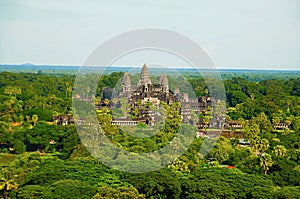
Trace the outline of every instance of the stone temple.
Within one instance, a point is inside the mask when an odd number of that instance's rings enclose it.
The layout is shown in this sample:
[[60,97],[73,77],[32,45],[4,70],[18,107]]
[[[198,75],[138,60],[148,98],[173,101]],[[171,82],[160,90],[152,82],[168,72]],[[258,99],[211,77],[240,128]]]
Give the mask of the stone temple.
[[[162,119],[156,115],[160,115],[152,109],[149,108],[149,104],[160,109],[160,103],[164,102],[170,105],[175,102],[180,102],[181,107],[180,110],[182,122],[189,123],[202,128],[204,124],[201,118],[196,121],[192,118],[192,114],[200,115],[200,113],[205,114],[207,107],[214,108],[215,102],[213,98],[205,97],[189,98],[188,93],[181,93],[178,88],[174,88],[174,93],[170,90],[167,76],[163,74],[158,78],[158,84],[153,84],[150,78],[150,74],[146,64],[144,64],[141,71],[138,82],[135,86],[131,83],[131,79],[128,73],[125,73],[121,81],[121,91],[113,96],[111,88],[107,88],[102,91],[102,98],[100,103],[95,107],[99,109],[103,107],[116,108],[127,107],[126,111],[129,115],[121,117],[114,117],[112,124],[120,125],[135,125],[139,122],[145,122],[148,126],[152,126],[158,121]],[[217,121],[212,125],[219,126],[218,121]],[[107,105],[107,98],[111,102]]]
[[161,75],[159,78],[159,82],[157,85],[153,84],[150,78],[150,74],[146,64],[144,64],[141,71],[140,78],[137,85],[133,86],[132,87],[130,77],[128,73],[125,73],[122,80],[122,89],[120,93],[116,96],[117,98],[126,97],[130,98],[130,102],[133,103],[138,102],[136,101],[141,100],[142,104],[148,101],[149,101],[154,104],[157,105],[162,101],[163,101],[169,104],[175,101],[175,99],[174,95],[170,92],[169,91],[168,79],[166,75]]
[[[166,102],[164,103],[170,104],[177,101],[176,97],[173,93],[169,91],[168,79],[166,75],[161,75],[159,78],[158,84],[153,84],[150,78],[150,74],[146,64],[144,64],[141,71],[139,80],[137,85],[132,85],[129,74],[125,73],[122,79],[122,88],[119,94],[114,97],[118,99],[126,98],[128,105],[128,111],[133,118],[129,119],[133,121],[135,120],[142,121],[149,125],[154,125],[155,122],[163,118],[159,118],[155,112],[149,108],[149,102],[152,106],[159,107],[161,102]],[[129,123],[125,118],[115,118],[112,122],[120,125]],[[130,122],[133,126],[137,122]]]

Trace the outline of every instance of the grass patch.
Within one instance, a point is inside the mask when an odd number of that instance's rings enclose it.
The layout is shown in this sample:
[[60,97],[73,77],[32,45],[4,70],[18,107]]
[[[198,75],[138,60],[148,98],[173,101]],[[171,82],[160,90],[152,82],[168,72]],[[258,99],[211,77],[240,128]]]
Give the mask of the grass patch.
[[0,167],[4,167],[9,166],[12,161],[19,156],[17,155],[10,154],[0,153]]

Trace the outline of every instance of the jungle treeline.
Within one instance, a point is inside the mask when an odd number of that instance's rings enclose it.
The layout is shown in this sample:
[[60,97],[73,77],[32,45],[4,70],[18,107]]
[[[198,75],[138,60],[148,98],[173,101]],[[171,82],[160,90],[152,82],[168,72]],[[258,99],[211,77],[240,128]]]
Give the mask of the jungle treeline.
[[[300,198],[300,135],[300,78],[282,79],[267,79],[259,81],[250,81],[241,77],[231,77],[219,83],[224,83],[226,94],[226,122],[236,121],[243,126],[241,130],[244,138],[250,141],[249,145],[240,144],[239,139],[229,139],[221,136],[215,140],[210,138],[201,137],[195,138],[184,154],[170,163],[168,167],[153,172],[133,174],[119,171],[106,166],[93,157],[80,140],[74,124],[64,125],[57,125],[53,119],[57,115],[72,115],[72,92],[75,75],[53,75],[26,73],[17,73],[1,72],[0,80],[0,198],[119,198],[123,199],[134,198],[275,198]],[[171,108],[169,114],[172,116],[158,136],[154,140],[149,139],[141,145],[129,136],[121,133],[110,123],[111,117],[109,112],[106,113],[107,117],[100,117],[100,123],[109,123],[105,129],[115,137],[111,139],[124,149],[136,152],[144,152],[155,150],[155,146],[163,147],[172,141],[173,134],[180,124],[177,108]],[[205,82],[202,78],[194,77],[170,77],[168,82],[180,86],[189,83],[197,96],[210,96]],[[123,75],[123,72],[115,72],[100,77],[95,102],[101,97],[101,90],[106,87],[114,87]],[[205,157],[199,152],[204,142],[207,144],[217,142]],[[280,123],[285,124],[284,128],[277,128]],[[138,161],[140,157],[133,157]]]

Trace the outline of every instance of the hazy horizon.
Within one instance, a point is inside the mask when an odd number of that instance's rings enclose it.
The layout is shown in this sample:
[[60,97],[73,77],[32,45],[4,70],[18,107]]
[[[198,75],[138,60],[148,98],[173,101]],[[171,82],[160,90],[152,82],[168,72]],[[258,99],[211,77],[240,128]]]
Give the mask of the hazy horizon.
[[[10,64],[0,63],[0,67],[7,66],[28,66],[47,67],[82,67],[82,65],[69,65],[49,64],[36,64],[30,63],[14,64]],[[300,72],[300,68],[292,69],[277,69],[253,68],[217,68],[216,66],[216,70],[228,70],[228,71],[232,70],[236,70],[259,71],[295,71]],[[122,68],[134,68],[139,69],[137,68],[142,68],[142,66],[132,65],[111,65],[109,66],[83,66],[86,67],[98,67],[102,68],[103,67]],[[190,70],[194,69],[201,70],[215,70],[211,68],[195,68],[188,66],[178,66],[176,67],[170,67],[168,68],[181,69],[185,69]],[[150,66],[146,66],[150,69],[167,69],[167,67],[159,66],[154,66],[148,65]]]

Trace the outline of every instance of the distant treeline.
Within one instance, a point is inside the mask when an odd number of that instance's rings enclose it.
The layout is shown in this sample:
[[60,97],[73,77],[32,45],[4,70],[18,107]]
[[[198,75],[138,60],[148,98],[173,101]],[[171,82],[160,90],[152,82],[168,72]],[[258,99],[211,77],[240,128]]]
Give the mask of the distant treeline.
[[[240,77],[250,81],[254,81],[257,82],[262,80],[271,79],[285,79],[296,78],[300,77],[300,70],[270,70],[230,69],[219,69],[215,70],[207,69],[198,69],[198,70],[190,68],[175,68],[171,70],[168,68],[149,68],[152,75],[157,75],[163,72],[169,75],[176,76],[181,75],[187,78],[197,78],[202,75],[208,76],[212,73],[220,73],[222,79],[231,79],[234,77]],[[25,64],[20,65],[0,65],[0,72],[28,73],[51,74],[53,75],[70,74],[76,75],[79,70],[82,70],[81,66],[70,66],[48,65],[41,65]],[[101,72],[105,71],[105,74],[109,74],[113,72],[131,72],[135,73],[140,71],[140,67],[131,67],[115,66],[113,67],[84,67],[84,71],[85,70],[92,72]]]

